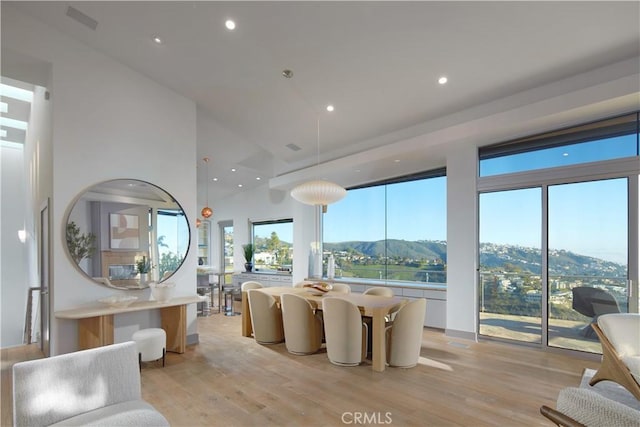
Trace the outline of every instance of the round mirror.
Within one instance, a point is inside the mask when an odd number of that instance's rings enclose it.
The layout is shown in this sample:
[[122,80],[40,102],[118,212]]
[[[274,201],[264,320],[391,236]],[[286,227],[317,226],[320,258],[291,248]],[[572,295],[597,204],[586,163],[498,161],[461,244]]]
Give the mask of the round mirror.
[[169,193],[154,185],[144,181],[129,179],[117,179],[96,184],[76,198],[68,216],[65,230],[68,255],[82,272],[96,282],[116,289],[137,289],[146,288],[150,282],[160,282],[169,278],[183,263],[190,245],[190,228],[183,209]]

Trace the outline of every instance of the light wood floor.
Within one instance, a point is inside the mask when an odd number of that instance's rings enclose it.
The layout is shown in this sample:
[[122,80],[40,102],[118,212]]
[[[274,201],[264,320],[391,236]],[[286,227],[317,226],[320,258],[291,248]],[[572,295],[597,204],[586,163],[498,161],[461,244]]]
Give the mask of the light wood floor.
[[[583,368],[597,368],[598,363],[530,348],[494,342],[475,343],[446,337],[439,331],[424,329],[421,364],[411,369],[388,368],[384,373],[373,373],[369,364],[353,367],[340,367],[330,364],[324,352],[309,356],[297,356],[287,353],[285,345],[261,346],[251,339],[240,337],[240,316],[228,317],[218,314],[205,318],[197,318],[201,344],[189,347],[183,355],[168,353],[166,367],[151,362],[142,369],[143,398],[156,407],[175,426],[339,426],[364,424],[354,422],[354,415],[366,414],[369,424],[385,424],[397,426],[546,426],[553,425],[538,413],[542,404],[553,405],[559,390],[567,386],[578,386]],[[33,358],[37,350],[2,351],[2,426],[11,425],[10,365],[21,358]]]

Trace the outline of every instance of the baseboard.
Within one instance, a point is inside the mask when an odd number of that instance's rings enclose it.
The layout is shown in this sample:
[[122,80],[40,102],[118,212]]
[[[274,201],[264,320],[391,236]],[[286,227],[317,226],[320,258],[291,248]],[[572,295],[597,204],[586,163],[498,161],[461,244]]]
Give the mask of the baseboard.
[[450,329],[445,329],[445,336],[462,339],[469,340],[476,342],[477,342],[478,338],[477,333],[471,332],[454,330]]
[[199,335],[198,333],[194,333],[194,334],[187,335],[186,344],[188,345],[192,345],[199,344]]

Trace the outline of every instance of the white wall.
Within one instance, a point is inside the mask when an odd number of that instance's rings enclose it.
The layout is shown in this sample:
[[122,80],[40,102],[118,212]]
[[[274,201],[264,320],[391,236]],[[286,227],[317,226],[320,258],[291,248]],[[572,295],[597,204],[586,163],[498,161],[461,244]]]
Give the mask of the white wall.
[[[52,221],[53,311],[71,308],[90,302],[115,292],[83,277],[70,262],[63,246],[64,226],[69,205],[76,196],[94,183],[117,178],[140,179],[154,183],[172,194],[185,210],[190,221],[192,236],[188,257],[182,267],[172,278],[177,286],[176,295],[191,295],[195,294],[197,257],[195,231],[196,203],[196,110],[194,103],[101,54],[65,36],[4,4],[2,10],[2,46],[51,63],[52,67],[51,101],[53,110]],[[51,335],[52,355],[68,352],[77,349],[77,325],[75,321],[59,321],[52,316]],[[132,313],[116,317],[116,341],[127,339],[132,324],[138,327],[157,326],[158,314]],[[188,313],[188,335],[197,333],[195,306],[190,306]],[[137,291],[142,298],[149,298],[149,290]]]
[[447,335],[475,339],[477,319],[477,276],[476,272],[477,262],[477,197],[476,193],[477,169],[477,148],[470,144],[453,144],[447,156],[447,292],[446,329]]
[[242,245],[251,241],[251,231],[250,222],[255,221],[273,220],[289,218],[293,218],[294,223],[293,282],[304,280],[308,273],[308,261],[310,242],[314,239],[313,232],[315,221],[313,207],[302,204],[292,199],[288,192],[280,190],[270,190],[266,184],[250,191],[244,191],[223,200],[211,204],[215,214],[210,218],[212,226],[212,254],[215,266],[220,268],[221,239],[219,222],[232,220],[234,228],[234,265],[237,272],[244,271],[244,261]]
[[1,249],[0,284],[1,312],[0,347],[4,348],[22,344],[26,311],[27,293],[30,285],[37,286],[37,284],[30,284],[28,280],[27,261],[27,246],[18,240],[18,231],[25,226],[26,206],[24,152],[23,148],[10,148],[2,146],[0,150],[1,191],[2,199],[0,216],[1,220]]

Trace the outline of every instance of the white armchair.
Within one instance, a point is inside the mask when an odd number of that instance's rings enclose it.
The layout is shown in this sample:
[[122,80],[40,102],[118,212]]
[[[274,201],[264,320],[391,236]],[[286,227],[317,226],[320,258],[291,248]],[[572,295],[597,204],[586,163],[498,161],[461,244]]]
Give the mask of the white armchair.
[[603,358],[601,366],[590,382],[593,385],[604,380],[611,380],[625,387],[640,401],[640,314],[623,313],[601,315],[597,320],[597,324],[592,325],[602,344]]
[[138,355],[135,342],[130,341],[125,343],[117,344],[41,359],[18,363],[13,366],[13,414],[14,426],[78,425],[107,426],[169,426],[168,421],[148,403],[142,400]]

